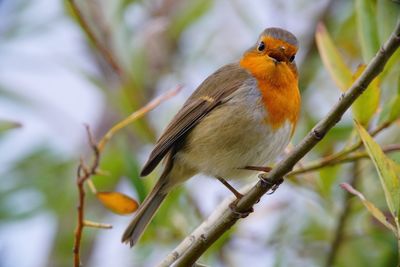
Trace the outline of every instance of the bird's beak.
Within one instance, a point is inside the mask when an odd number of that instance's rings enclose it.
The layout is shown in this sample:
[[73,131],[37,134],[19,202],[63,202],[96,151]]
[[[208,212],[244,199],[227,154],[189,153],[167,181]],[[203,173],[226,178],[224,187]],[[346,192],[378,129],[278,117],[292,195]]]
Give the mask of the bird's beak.
[[275,64],[281,63],[281,62],[286,60],[286,58],[284,54],[283,55],[282,51],[278,50],[274,50],[268,53],[268,57],[272,59],[273,60]]

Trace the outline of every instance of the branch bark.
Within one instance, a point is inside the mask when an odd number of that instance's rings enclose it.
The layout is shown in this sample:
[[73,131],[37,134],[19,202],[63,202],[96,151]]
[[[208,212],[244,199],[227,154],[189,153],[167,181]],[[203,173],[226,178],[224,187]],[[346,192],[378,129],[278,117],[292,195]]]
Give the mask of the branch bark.
[[308,134],[293,151],[289,154],[269,173],[260,175],[260,181],[254,186],[236,203],[235,210],[231,209],[225,203],[221,210],[215,211],[208,220],[197,229],[178,246],[159,266],[171,266],[182,267],[193,266],[198,258],[223,234],[231,228],[240,218],[239,214],[251,210],[252,206],[266,193],[281,182],[282,178],[291,171],[296,163],[314,147],[317,143],[321,141],[327,132],[340,121],[343,115],[353,103],[366,89],[372,81],[383,69],[388,60],[398,48],[400,45],[400,19],[393,32],[387,41],[380,49],[368,65],[363,73],[341,97],[338,102],[330,111]]

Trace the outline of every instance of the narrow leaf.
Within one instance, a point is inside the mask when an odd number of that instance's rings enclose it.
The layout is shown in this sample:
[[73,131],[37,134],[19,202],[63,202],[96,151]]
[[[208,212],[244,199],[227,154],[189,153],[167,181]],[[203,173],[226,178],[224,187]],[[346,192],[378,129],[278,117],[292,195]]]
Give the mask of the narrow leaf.
[[383,212],[375,206],[372,202],[368,201],[362,193],[353,188],[350,184],[346,183],[341,183],[340,185],[343,189],[356,196],[361,200],[364,205],[371,214],[375,218],[390,230],[394,232],[397,236],[397,231],[395,227],[389,222]]
[[319,52],[323,62],[325,66],[329,72],[331,76],[341,91],[345,91],[351,84],[352,80],[352,72],[345,63],[345,62],[339,51],[335,45],[331,37],[322,23],[317,25],[316,37],[316,41]]
[[376,20],[376,13],[374,9],[373,2],[372,0],[356,0],[356,14],[359,37],[361,46],[364,62],[369,62],[378,50],[379,48],[379,40],[377,31]]
[[22,126],[20,123],[11,121],[1,120],[0,121],[0,133],[3,132],[13,129],[18,128]]
[[381,42],[384,42],[390,35],[393,29],[393,28],[396,24],[398,17],[400,13],[400,5],[399,3],[395,3],[395,1],[389,0],[377,0],[377,8],[376,6],[377,12],[377,16],[376,22],[377,20],[378,33]]
[[182,12],[178,12],[172,21],[170,28],[170,32],[173,38],[178,38],[181,33],[193,23],[206,13],[213,5],[213,1],[209,0],[197,0],[195,1],[190,1],[190,3],[183,8]]
[[[372,81],[368,87],[360,97],[356,100],[352,106],[352,110],[354,118],[364,126],[367,126],[373,116],[376,112],[379,106],[380,98],[380,94],[379,79],[377,78]],[[365,69],[367,65],[360,65],[353,76],[353,81],[355,81],[362,73]]]
[[379,121],[381,122],[379,123],[389,123],[389,124],[400,118],[400,78],[399,76],[397,83],[397,92],[396,96],[391,99],[388,104],[384,105]]
[[[335,45],[332,39],[323,24],[318,24],[316,35],[316,40],[320,55],[325,66],[328,70],[331,76],[342,92],[346,91],[350,86],[361,74],[365,68],[365,65],[360,66],[353,75],[351,70],[346,64],[344,59]],[[375,113],[379,105],[380,95],[379,82],[378,80],[374,80],[363,94],[357,99],[352,108],[354,117],[363,125],[367,125]]]
[[113,212],[117,214],[124,215],[129,214],[137,210],[138,206],[138,205],[137,201],[124,194],[116,192],[97,192],[96,195],[99,201],[108,209]]
[[394,218],[395,218],[399,215],[400,201],[400,173],[397,172],[395,163],[391,159],[386,156],[380,147],[372,138],[364,128],[358,123],[356,123],[356,127],[360,136],[369,155],[372,160],[379,175],[380,179],[384,192],[387,204]]
[[400,95],[398,95],[391,99],[388,104],[384,105],[382,113],[380,119],[380,124],[385,123],[389,123],[389,124],[400,118]]

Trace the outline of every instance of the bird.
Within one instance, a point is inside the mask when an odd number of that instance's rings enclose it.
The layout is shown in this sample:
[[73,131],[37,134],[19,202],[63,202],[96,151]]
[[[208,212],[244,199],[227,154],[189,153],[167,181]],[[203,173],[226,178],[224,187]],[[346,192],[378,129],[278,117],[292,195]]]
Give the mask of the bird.
[[301,99],[298,83],[298,73],[295,61],[295,57],[298,50],[298,39],[290,32],[282,28],[272,27],[262,31],[255,44],[245,51],[240,59],[236,62],[225,65],[206,78],[191,95],[173,118],[156,143],[140,174],[147,177],[164,158],[164,169],[152,190],[140,206],[135,216],[122,236],[122,242],[129,243],[131,247],[135,245],[167,195],[176,187],[195,175],[200,173],[218,179],[239,198],[243,196],[225,180],[241,179],[268,168],[285,149],[294,133],[300,114]]

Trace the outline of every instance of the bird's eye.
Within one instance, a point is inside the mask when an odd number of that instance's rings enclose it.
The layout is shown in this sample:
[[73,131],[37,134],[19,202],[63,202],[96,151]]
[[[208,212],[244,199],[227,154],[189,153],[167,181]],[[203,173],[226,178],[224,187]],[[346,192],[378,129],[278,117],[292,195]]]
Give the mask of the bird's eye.
[[265,45],[263,41],[261,41],[260,44],[259,44],[257,49],[259,50],[257,51],[261,51],[260,52],[264,50],[265,49]]
[[295,55],[292,55],[289,60],[291,62],[293,62],[295,58]]

